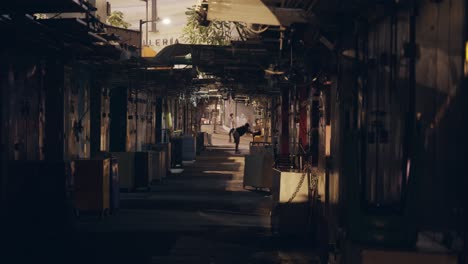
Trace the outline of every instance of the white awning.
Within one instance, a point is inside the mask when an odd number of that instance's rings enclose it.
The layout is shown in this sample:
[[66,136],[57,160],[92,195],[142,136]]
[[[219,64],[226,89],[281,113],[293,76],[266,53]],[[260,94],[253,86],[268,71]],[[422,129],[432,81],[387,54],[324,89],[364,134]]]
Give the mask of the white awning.
[[208,0],[208,12],[207,19],[210,20],[242,22],[249,24],[259,24],[275,26],[280,26],[281,24],[277,17],[273,13],[261,0]]

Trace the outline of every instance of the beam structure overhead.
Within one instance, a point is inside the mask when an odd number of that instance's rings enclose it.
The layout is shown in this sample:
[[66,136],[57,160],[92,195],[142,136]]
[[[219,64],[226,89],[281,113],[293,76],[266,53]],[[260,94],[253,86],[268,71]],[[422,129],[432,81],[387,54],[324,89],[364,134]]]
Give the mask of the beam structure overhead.
[[15,1],[3,1],[0,4],[0,12],[9,11],[13,11],[17,12],[20,11],[24,13],[47,13],[64,12],[62,13],[71,12],[79,12],[83,13],[89,11],[93,11],[97,9],[86,1],[80,0],[20,0]]

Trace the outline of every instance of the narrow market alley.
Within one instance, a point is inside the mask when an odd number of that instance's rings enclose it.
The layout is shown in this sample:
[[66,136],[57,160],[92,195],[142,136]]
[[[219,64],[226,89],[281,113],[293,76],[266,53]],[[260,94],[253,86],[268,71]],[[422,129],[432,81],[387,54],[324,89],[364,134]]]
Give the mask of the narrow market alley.
[[0,215],[0,264],[90,264],[268,264],[468,264],[468,104],[468,0],[72,0],[0,0]]
[[168,175],[165,180],[152,186],[150,191],[120,193],[120,210],[106,217],[95,214],[84,214],[75,220],[73,233],[65,240],[42,240],[42,244],[30,244],[37,249],[28,252],[37,252],[33,259],[55,263],[119,263],[158,263],[162,264],[217,263],[319,263],[312,240],[304,237],[281,237],[272,233],[270,225],[271,197],[269,190],[258,190],[243,186],[244,157],[247,153],[250,140],[247,135],[241,141],[239,154],[234,154],[233,144],[228,142],[228,137],[225,132],[212,135],[212,146],[208,146],[194,161],[185,165],[182,173]]

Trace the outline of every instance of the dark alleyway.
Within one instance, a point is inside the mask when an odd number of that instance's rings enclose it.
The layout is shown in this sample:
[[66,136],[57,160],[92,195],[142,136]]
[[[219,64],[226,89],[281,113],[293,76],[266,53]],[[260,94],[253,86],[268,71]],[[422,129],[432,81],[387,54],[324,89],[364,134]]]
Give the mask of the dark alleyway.
[[468,1],[452,0],[280,0],[20,0],[0,2],[0,203],[0,264],[28,263],[146,263],[199,263],[203,264],[250,263],[393,264],[468,264],[468,141],[466,135],[468,120]]
[[216,145],[227,141],[226,135],[215,135],[213,140],[216,146],[210,147],[198,157],[194,164],[187,164],[183,173],[179,175],[173,175],[161,183],[153,186],[151,192],[129,193],[122,194],[122,208],[117,215],[108,217],[101,221],[83,218],[78,226],[81,245],[102,252],[101,245],[107,245],[117,260],[127,259],[135,263],[310,263],[310,246],[299,246],[305,241],[284,240],[280,243],[270,232],[270,214],[271,199],[267,193],[247,191],[243,189],[242,182],[244,163],[242,154],[234,156],[232,146]]
[[[242,154],[234,155],[232,145],[226,145],[227,135],[215,134],[213,140],[214,146],[210,147],[197,158],[194,164],[185,164],[183,173],[169,176],[163,181],[153,186],[150,192],[121,193],[121,208],[118,213],[102,218],[96,215],[82,215],[75,223],[75,231],[71,239],[57,240],[46,246],[43,239],[31,244],[35,250],[25,252],[41,252],[36,259],[49,261],[67,261],[62,263],[211,263],[316,263],[310,242],[302,239],[280,239],[270,233],[270,219],[271,197],[268,192],[243,190],[244,153],[248,152],[245,144],[248,140],[244,139],[241,146]],[[19,259],[30,256],[17,252]]]

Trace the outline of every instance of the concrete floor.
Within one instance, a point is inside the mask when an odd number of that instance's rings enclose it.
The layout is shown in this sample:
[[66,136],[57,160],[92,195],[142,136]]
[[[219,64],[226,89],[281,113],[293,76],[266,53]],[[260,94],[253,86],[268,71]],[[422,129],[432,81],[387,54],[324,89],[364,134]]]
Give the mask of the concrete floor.
[[53,243],[44,244],[45,240],[40,237],[29,239],[31,248],[27,247],[15,253],[18,260],[34,251],[41,260],[37,263],[162,263],[207,263],[319,263],[309,242],[297,239],[276,237],[270,233],[270,216],[271,198],[268,193],[244,190],[243,183],[244,156],[248,151],[249,136],[243,136],[240,154],[234,154],[233,144],[229,144],[226,133],[213,134],[213,145],[198,156],[196,162],[185,166],[182,174],[169,176],[160,183],[153,186],[150,192],[121,193],[121,208],[119,212],[101,219],[92,215],[80,217],[75,223],[75,231],[67,235],[52,239]]

